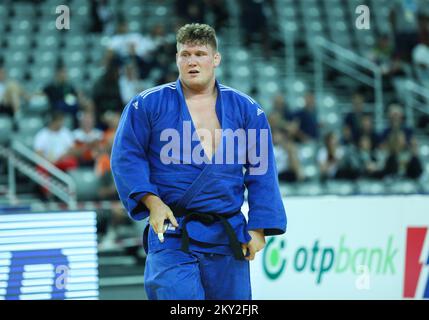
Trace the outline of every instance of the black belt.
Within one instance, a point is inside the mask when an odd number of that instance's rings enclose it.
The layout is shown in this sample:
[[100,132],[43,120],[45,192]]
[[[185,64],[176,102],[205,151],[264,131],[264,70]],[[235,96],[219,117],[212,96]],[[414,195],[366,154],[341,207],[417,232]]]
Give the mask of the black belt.
[[203,213],[192,211],[187,210],[183,208],[171,207],[175,217],[184,217],[183,221],[182,230],[182,235],[181,239],[182,241],[181,250],[185,252],[189,252],[189,247],[190,239],[187,230],[186,226],[189,221],[194,220],[200,221],[205,224],[211,224],[216,221],[220,221],[224,228],[229,239],[229,244],[232,250],[234,257],[238,260],[244,260],[244,257],[241,245],[231,225],[227,219],[241,212],[239,211],[229,214]]

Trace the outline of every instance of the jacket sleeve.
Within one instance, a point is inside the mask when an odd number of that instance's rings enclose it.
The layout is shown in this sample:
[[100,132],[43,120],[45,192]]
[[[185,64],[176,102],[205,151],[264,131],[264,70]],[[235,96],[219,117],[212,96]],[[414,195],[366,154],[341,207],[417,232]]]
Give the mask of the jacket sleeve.
[[249,206],[248,221],[248,230],[264,229],[265,235],[276,235],[286,233],[287,218],[279,188],[277,172],[273,148],[271,132],[267,118],[260,106],[255,104],[250,106],[246,119],[247,145],[247,162],[245,166],[245,173],[244,180],[248,193],[248,202]]
[[151,130],[150,118],[147,109],[143,105],[141,96],[137,96],[130,101],[124,109],[116,133],[112,149],[111,158],[111,164],[112,172],[117,190],[120,198],[130,217],[135,220],[141,220],[149,216],[149,209],[140,201],[143,196],[149,193],[159,196],[157,188],[150,180],[150,167],[148,159],[148,154]]

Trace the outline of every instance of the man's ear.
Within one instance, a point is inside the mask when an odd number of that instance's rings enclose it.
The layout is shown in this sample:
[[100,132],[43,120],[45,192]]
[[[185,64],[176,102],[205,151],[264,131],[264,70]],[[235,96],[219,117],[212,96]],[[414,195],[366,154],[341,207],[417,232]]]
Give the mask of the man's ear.
[[221,62],[221,58],[222,58],[220,53],[218,52],[216,52],[214,56],[214,66],[217,67],[219,66]]

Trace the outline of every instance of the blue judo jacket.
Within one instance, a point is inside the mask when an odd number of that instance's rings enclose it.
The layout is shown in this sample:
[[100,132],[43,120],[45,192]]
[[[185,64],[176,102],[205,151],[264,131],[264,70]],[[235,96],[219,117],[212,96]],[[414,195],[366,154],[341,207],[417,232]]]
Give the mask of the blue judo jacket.
[[[149,89],[134,97],[124,108],[114,141],[111,157],[111,166],[114,179],[120,198],[130,217],[135,220],[142,220],[149,216],[148,208],[140,201],[145,194],[151,193],[158,196],[169,206],[180,206],[193,211],[226,214],[239,211],[243,204],[246,187],[249,209],[247,222],[242,212],[228,219],[240,242],[247,243],[251,238],[247,230],[264,229],[266,235],[277,235],[285,232],[287,220],[278,185],[278,180],[269,125],[263,109],[250,97],[234,89],[216,82],[217,94],[216,111],[222,130],[222,139],[212,159],[207,158],[199,140],[183,94],[180,79],[176,81]],[[199,221],[190,221],[187,225],[189,237],[201,244],[207,244],[213,251],[228,252],[228,238],[222,225],[218,223],[208,225]],[[149,235],[149,252],[167,247],[178,247],[178,242],[174,236],[181,234],[181,228],[167,230],[165,242],[161,244],[151,228]],[[182,219],[178,218],[179,226]]]

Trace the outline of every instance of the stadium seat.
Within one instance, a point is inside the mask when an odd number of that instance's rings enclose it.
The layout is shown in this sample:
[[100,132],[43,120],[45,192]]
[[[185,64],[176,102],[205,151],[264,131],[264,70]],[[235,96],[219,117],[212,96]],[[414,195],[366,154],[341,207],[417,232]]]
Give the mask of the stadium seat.
[[365,180],[360,180],[358,181],[357,182],[357,186],[360,194],[384,194],[386,190],[384,183],[379,181]]
[[348,195],[349,195],[353,194],[356,190],[355,191],[355,186],[352,182],[344,181],[327,181],[326,186],[326,190],[327,190],[329,194]]
[[18,68],[27,64],[28,59],[27,52],[24,50],[19,50],[21,51],[15,50],[13,53],[12,50],[8,50],[8,54],[6,54],[5,60],[5,64],[7,68],[9,68],[13,67]]
[[93,169],[86,169],[80,168],[68,172],[72,178],[76,183],[77,189],[76,191],[78,200],[93,200],[97,198],[97,193],[99,185],[99,179],[94,173]]
[[30,69],[31,79],[37,83],[38,83],[38,89],[40,90],[52,80],[54,75],[54,68],[53,66],[49,67],[44,67],[40,68],[36,66],[32,65]]
[[324,193],[323,187],[321,187],[319,183],[315,181],[312,181],[308,182],[294,183],[290,188],[294,190],[289,190],[289,192],[293,195],[297,195],[301,196],[310,195],[315,196],[320,195]]
[[38,95],[40,96],[33,96],[30,100],[28,104],[27,109],[28,113],[33,114],[42,114],[48,111],[49,109],[49,102],[46,96],[42,95]]
[[38,116],[30,116],[32,117],[27,116],[23,116],[18,119],[18,127],[19,133],[32,135],[36,134],[39,130],[43,128],[44,124],[44,120],[42,117]]
[[24,132],[25,133],[13,133],[12,137],[11,135],[11,140],[13,141],[17,141],[24,144],[26,146],[31,149],[33,148],[33,144],[34,136],[32,133],[28,133]]
[[31,44],[27,36],[26,35],[18,34],[14,34],[8,33],[5,38],[7,39],[8,47],[8,49],[12,52],[16,51],[27,50],[30,48],[30,44]]
[[8,72],[8,78],[12,79],[16,81],[19,81],[23,79],[25,71],[24,72],[24,68],[20,67],[8,67],[7,74]]
[[298,157],[300,161],[304,164],[310,164],[314,163],[316,154],[317,148],[316,144],[312,143],[307,143],[299,146],[298,153]]
[[388,192],[394,194],[412,194],[417,192],[417,186],[415,181],[403,180],[401,181],[396,181],[392,183],[390,183],[387,187]]
[[308,179],[312,180],[316,180],[319,176],[319,172],[318,167],[314,164],[307,164],[309,165],[305,165],[303,169],[304,176]]
[[429,160],[429,144],[423,142],[419,142],[419,155],[420,155],[422,159],[427,160],[425,161]]

